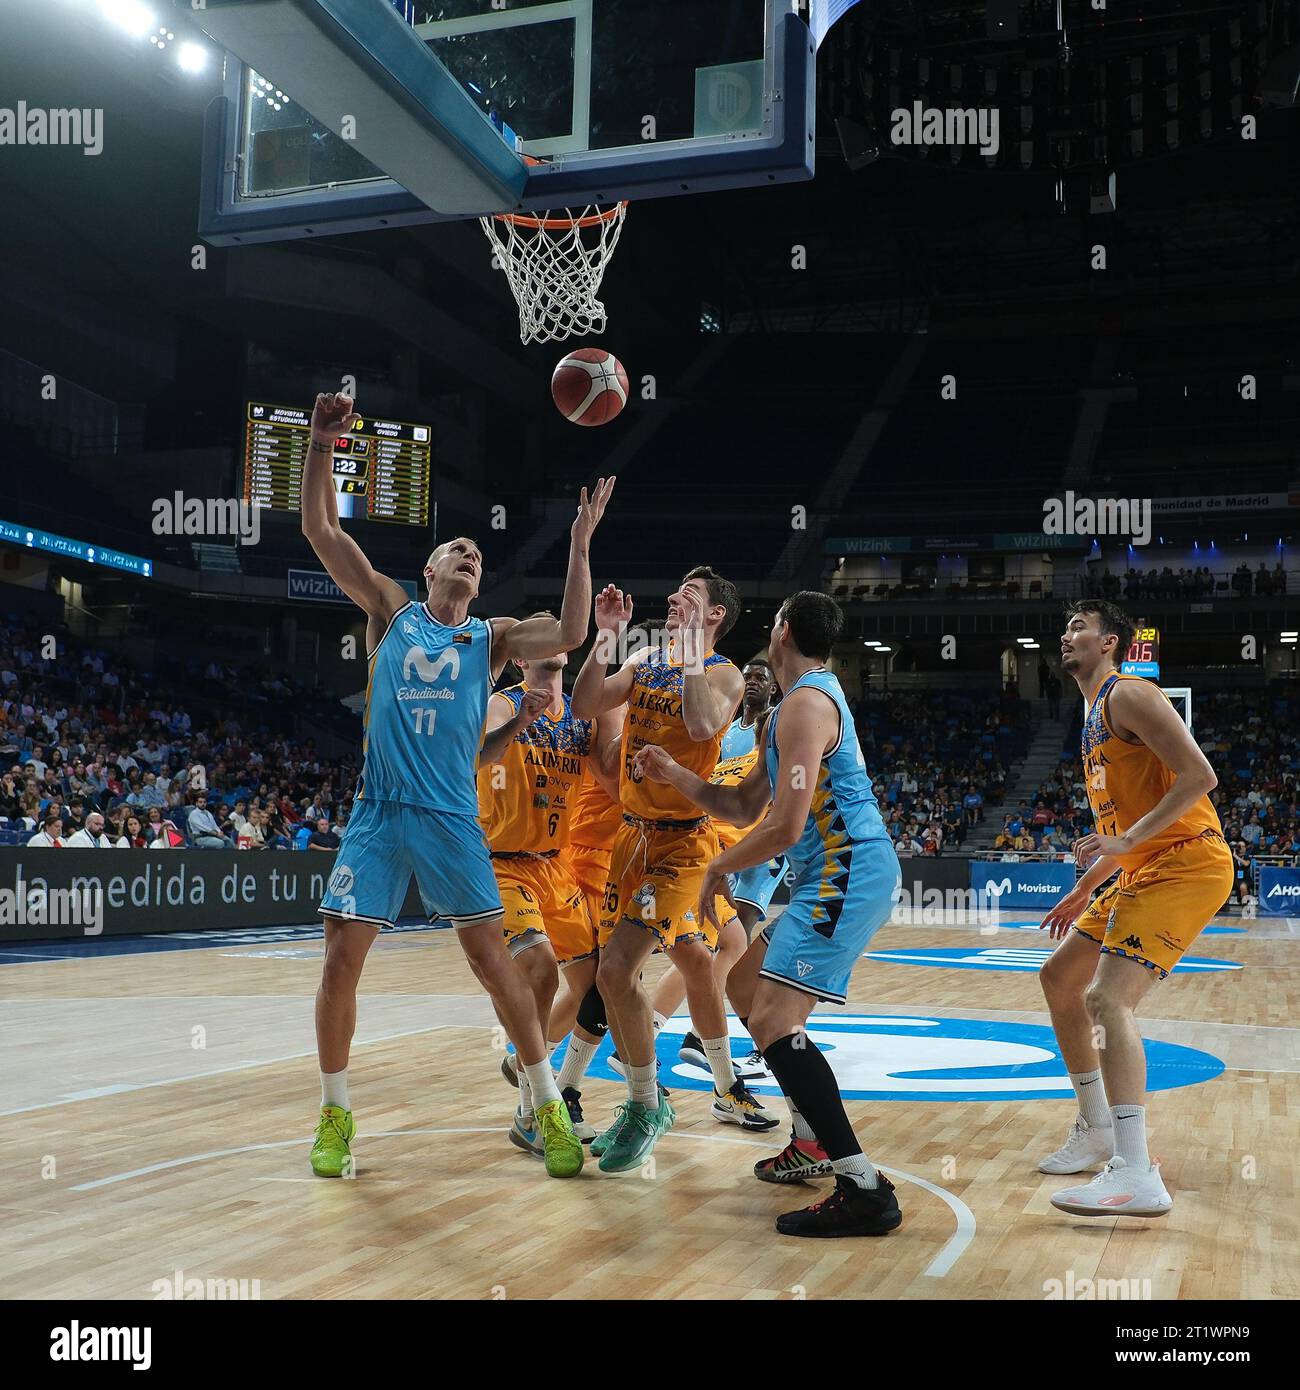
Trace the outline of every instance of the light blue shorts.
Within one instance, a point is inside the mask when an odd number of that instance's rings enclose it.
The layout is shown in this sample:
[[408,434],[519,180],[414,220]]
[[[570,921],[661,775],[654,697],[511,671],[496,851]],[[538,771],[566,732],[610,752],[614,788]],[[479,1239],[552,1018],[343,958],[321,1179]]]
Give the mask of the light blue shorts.
[[851,971],[875,933],[890,918],[902,875],[891,841],[882,839],[857,843],[798,868],[788,908],[761,933],[767,945],[760,976],[830,1002],[845,1003]]
[[320,913],[381,927],[393,925],[400,914],[414,873],[424,909],[431,921],[444,918],[457,928],[502,915],[503,907],[480,822],[475,817],[362,798],[354,805],[320,909]]

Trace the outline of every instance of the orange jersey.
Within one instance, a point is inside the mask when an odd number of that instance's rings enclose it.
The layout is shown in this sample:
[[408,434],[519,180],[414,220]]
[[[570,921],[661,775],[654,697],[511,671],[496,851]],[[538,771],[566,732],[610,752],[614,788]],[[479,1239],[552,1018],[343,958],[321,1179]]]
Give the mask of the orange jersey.
[[606,851],[611,847],[615,835],[623,823],[621,806],[612,799],[588,768],[576,800],[570,822],[570,843]]
[[[718,762],[725,727],[710,738],[696,743],[689,735],[683,717],[683,693],[684,677],[682,667],[663,651],[654,648],[636,664],[624,724],[620,778],[620,801],[625,812],[646,820],[697,820],[701,815],[699,807],[671,786],[640,778],[633,770],[633,757],[643,747],[654,744],[662,747],[681,765],[708,781]],[[725,657],[710,652],[703,663],[706,671],[730,662]]]
[[[713,785],[728,786],[739,786],[759,760],[761,749],[756,747],[750,753],[721,760],[709,780]],[[713,826],[723,850],[730,848],[746,835],[752,827],[740,827],[712,817]]]
[[[570,836],[573,812],[592,740],[592,722],[574,718],[566,694],[563,715],[557,718],[545,711],[510,743],[498,763],[481,763],[477,777],[480,818],[491,851],[502,853],[543,853],[564,848]],[[500,692],[518,712],[526,687],[520,685]]]
[[[1144,679],[1115,673],[1105,678],[1089,704],[1082,728],[1082,755],[1087,793],[1098,833],[1108,835],[1123,834],[1154,808],[1172,786],[1176,776],[1146,745],[1127,742],[1116,735],[1106,715],[1107,698],[1117,681]],[[1117,857],[1121,868],[1133,870],[1172,845],[1197,838],[1208,830],[1220,833],[1220,820],[1208,796],[1202,796],[1187,812],[1160,833],[1145,841],[1137,852]]]

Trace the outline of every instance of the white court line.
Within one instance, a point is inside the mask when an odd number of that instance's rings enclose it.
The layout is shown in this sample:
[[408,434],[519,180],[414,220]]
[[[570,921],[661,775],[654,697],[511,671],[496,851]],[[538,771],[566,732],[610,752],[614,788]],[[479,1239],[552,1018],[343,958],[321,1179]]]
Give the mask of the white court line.
[[[72,1093],[59,1099],[0,1111],[0,1117],[32,1112],[87,1100],[92,1100],[191,1081],[318,1055],[316,1049],[312,1048],[297,1053],[259,1059],[248,1060],[201,1072],[149,1081],[132,1083],[116,1083]],[[423,1027],[386,1034],[353,1042],[354,1048],[416,1035],[447,1028],[480,1027],[492,1026],[456,1023],[427,1025]]]
[[[960,1198],[927,1180],[900,1170],[881,1166],[881,1171],[895,1178],[912,1183],[940,1197],[951,1209],[956,1219],[956,1231],[922,1273],[924,1277],[943,1278],[973,1241],[976,1230],[976,1220],[970,1209]],[[76,1192],[91,1191],[138,1177],[212,1159],[256,1151],[277,1149],[307,1143],[307,1137],[262,1143],[191,1155],[154,1164],[74,1186],[70,1190]],[[421,1128],[398,1131],[367,1132],[366,1138],[405,1137],[409,1135],[491,1133],[500,1134],[509,1131],[506,1126]],[[770,1143],[718,1135],[691,1134],[668,1131],[664,1137],[705,1142],[716,1142],[769,1149]]]
[[[960,1198],[927,1180],[897,1169],[877,1165],[881,1172],[914,1184],[940,1197],[952,1210],[956,1219],[957,1230],[922,1274],[926,1277],[943,1278],[973,1241],[976,1230],[976,1219],[970,1209]],[[668,1137],[706,1142],[720,1142],[769,1149],[771,1144],[753,1140],[745,1140],[728,1136],[669,1132]]]

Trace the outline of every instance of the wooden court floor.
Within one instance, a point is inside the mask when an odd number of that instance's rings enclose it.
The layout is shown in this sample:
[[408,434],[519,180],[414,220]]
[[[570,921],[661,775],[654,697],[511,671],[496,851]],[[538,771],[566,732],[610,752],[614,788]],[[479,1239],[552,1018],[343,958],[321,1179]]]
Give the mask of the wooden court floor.
[[[896,1182],[905,1224],[885,1239],[818,1243],[776,1236],[773,1217],[830,1189],[760,1185],[750,1168],[782,1144],[713,1122],[704,1091],[671,1086],[679,1118],[645,1173],[556,1181],[505,1139],[514,1099],[499,1075],[492,1015],[448,931],[385,935],[370,955],[351,1070],[358,1173],[353,1181],[314,1179],[306,1162],[319,1099],[311,1014],[322,949],[318,939],[50,960],[25,960],[22,946],[0,947],[0,1152],[3,1298],[155,1298],[164,1280],[236,1280],[262,1298],[1036,1299],[1106,1287],[1108,1297],[1275,1299],[1300,1297],[1296,1156],[1300,1151],[1300,923],[1224,921],[1247,932],[1200,937],[1193,954],[1244,968],[1171,976],[1147,1008],[1147,1033],[1193,1061],[1186,1083],[1150,1096],[1151,1140],[1176,1206],[1163,1220],[1068,1218],[1049,1206],[1049,1194],[1075,1180],[1040,1176],[1033,1163],[1060,1143],[1075,1110],[1068,1098],[979,1099],[981,1068],[1028,1056],[1015,1031],[1047,1023],[1034,969],[959,969],[916,960],[862,961],[845,1012],[893,1029],[862,1042],[830,1032],[855,1083],[886,1072],[920,1077],[937,1098],[849,1101],[865,1150]],[[1047,946],[1038,933],[1010,930],[982,936],[975,926],[889,925],[871,945],[874,951],[1027,952]],[[624,1092],[615,1080],[590,1076],[583,1092],[589,1120],[602,1126]],[[1223,1063],[1222,1073],[1201,1081],[1194,1064],[1205,1053]]]

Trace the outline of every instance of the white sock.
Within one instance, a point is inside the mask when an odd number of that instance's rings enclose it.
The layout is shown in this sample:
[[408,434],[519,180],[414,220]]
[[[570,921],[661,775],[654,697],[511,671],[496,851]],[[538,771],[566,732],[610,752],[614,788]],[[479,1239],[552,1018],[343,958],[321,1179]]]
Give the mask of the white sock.
[[322,1099],[322,1106],[337,1106],[345,1110],[350,1110],[348,1090],[348,1069],[344,1068],[340,1071],[332,1073],[320,1072]]
[[1124,1158],[1127,1165],[1146,1171],[1150,1166],[1146,1132],[1145,1107],[1133,1104],[1111,1106],[1109,1111],[1114,1131],[1115,1155]]
[[627,1068],[630,1097],[632,1101],[642,1104],[651,1110],[657,1110],[659,1104],[657,1070],[656,1066],[653,1062],[644,1066],[636,1066],[628,1063]]
[[1083,1073],[1071,1073],[1069,1077],[1077,1097],[1080,1114],[1090,1128],[1109,1128],[1111,1124],[1111,1115],[1108,1107],[1100,1069]]
[[719,1095],[724,1095],[735,1085],[736,1077],[731,1058],[729,1037],[725,1036],[713,1039],[701,1039],[714,1080],[715,1089]]
[[553,1070],[555,1070],[553,1058],[555,1054],[563,1043],[563,1037],[555,1041],[547,1041],[548,1062],[550,1062]]
[[555,1082],[555,1076],[550,1066],[549,1059],[544,1057],[542,1061],[529,1065],[519,1065],[521,1079],[525,1078],[531,1090],[534,1107],[543,1105],[560,1098]]
[[580,1084],[600,1044],[586,1042],[572,1033],[569,1038],[567,1050],[557,1078],[557,1087],[561,1093],[567,1088],[580,1089]]
[[796,1138],[810,1142],[817,1142],[816,1136],[811,1127],[795,1106],[793,1102],[786,1098],[786,1103],[790,1113],[793,1131]]
[[666,1024],[668,1020],[667,1016],[657,1011],[654,1011],[652,1021],[653,1025],[653,1029],[656,1034],[661,1031]]
[[845,1158],[831,1160],[833,1170],[838,1175],[848,1177],[862,1188],[873,1189],[879,1187],[879,1176],[875,1167],[864,1154],[858,1153]]
[[520,1096],[520,1110],[523,1121],[526,1125],[533,1113],[531,1090],[528,1077],[523,1070],[518,1069],[517,1074]]

